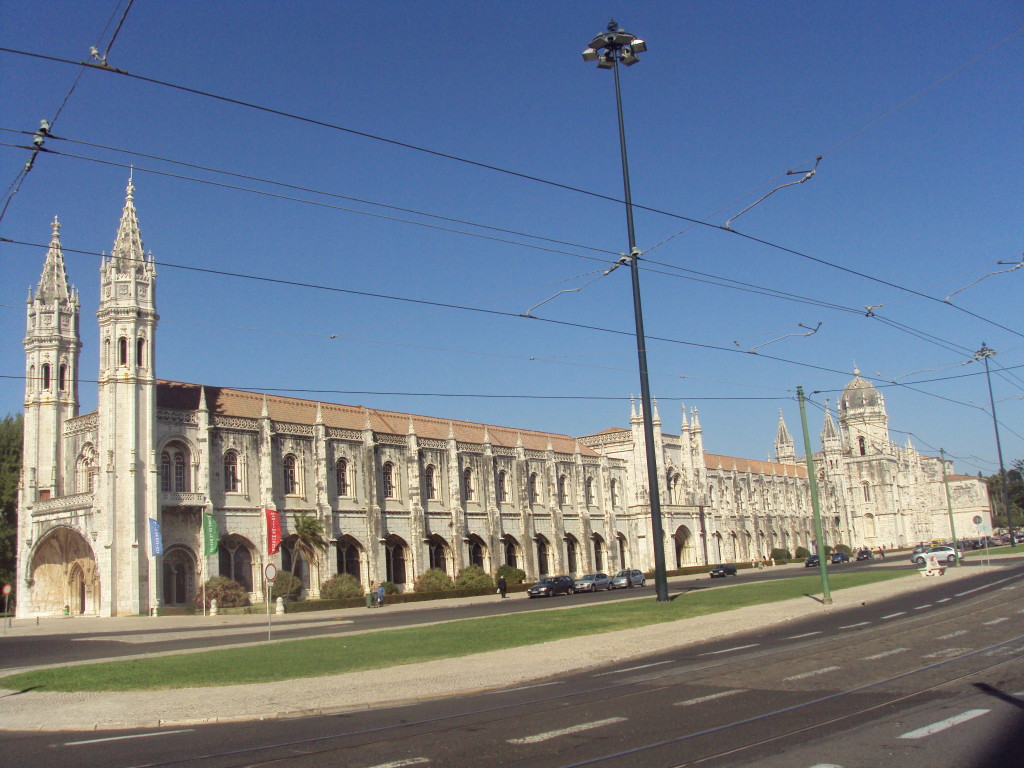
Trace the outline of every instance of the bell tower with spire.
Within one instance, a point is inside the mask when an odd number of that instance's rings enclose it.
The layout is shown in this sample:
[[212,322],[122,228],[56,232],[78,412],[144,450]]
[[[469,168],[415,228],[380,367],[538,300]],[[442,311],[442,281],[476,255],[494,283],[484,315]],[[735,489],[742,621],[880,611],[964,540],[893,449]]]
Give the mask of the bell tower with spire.
[[784,421],[782,411],[780,408],[777,432],[775,443],[775,454],[776,462],[786,464],[796,464],[796,458],[794,441],[790,434]]
[[27,502],[75,493],[76,489],[63,487],[67,473],[63,468],[63,424],[78,414],[78,362],[81,345],[79,329],[79,299],[77,291],[68,285],[59,233],[60,225],[56,217],[52,223],[52,234],[41,277],[34,295],[30,290],[27,302],[27,330],[24,344],[26,355],[26,374],[24,422],[23,489]]
[[105,591],[103,611],[109,615],[148,613],[156,581],[156,571],[149,553],[147,510],[158,510],[156,458],[155,454],[156,392],[154,341],[158,318],[155,306],[155,266],[152,255],[145,256],[134,203],[134,187],[130,177],[118,230],[111,256],[102,256],[100,268],[101,285],[99,311],[100,361],[98,378],[100,489],[98,504],[108,517],[106,547],[109,551],[110,574],[105,576],[110,589]]

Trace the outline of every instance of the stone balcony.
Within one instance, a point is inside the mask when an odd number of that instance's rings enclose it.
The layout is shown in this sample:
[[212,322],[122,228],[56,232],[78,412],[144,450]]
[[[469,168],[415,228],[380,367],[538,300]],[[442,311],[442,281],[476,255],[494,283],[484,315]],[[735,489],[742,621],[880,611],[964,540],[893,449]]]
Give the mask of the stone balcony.
[[192,507],[205,507],[208,502],[206,494],[197,492],[173,492],[161,491],[159,495],[159,502],[161,506]]

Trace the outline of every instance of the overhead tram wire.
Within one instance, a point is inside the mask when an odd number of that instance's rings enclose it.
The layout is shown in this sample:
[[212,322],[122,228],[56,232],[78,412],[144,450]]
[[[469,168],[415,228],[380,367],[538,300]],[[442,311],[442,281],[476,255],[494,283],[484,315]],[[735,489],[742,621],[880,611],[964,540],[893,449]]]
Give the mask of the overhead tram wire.
[[[612,255],[614,251],[493,226],[339,194],[251,175],[233,172],[141,152],[55,136],[55,140],[116,152],[135,155],[203,171],[365,204],[538,240]],[[860,308],[848,307],[823,300],[753,284],[653,260],[646,261],[675,271],[668,272],[641,265],[645,271],[716,286],[858,315],[864,314]],[[126,168],[131,167],[137,171],[259,195],[374,217],[380,215],[345,207],[329,205],[315,201],[173,173],[50,149],[43,149],[47,154]],[[436,227],[412,220],[383,216],[388,220],[422,226],[473,237],[485,237],[478,234],[450,228]],[[925,341],[929,334],[872,313],[871,316]],[[540,249],[606,264],[615,262],[556,249]],[[533,248],[537,246],[493,237],[498,242]],[[1,127],[0,131],[31,135],[31,132]],[[0,143],[0,146],[9,146],[29,150],[29,147]],[[941,346],[939,337],[931,337]]]
[[[68,65],[89,68],[261,112],[274,115],[372,140],[533,182],[620,204],[625,203],[615,197],[489,164],[350,128],[326,121],[303,116],[250,102],[141,75],[114,68],[105,63],[79,62],[64,58],[4,47],[0,47],[0,52]],[[964,308],[924,293],[772,242],[737,230],[632,202],[632,207],[728,233],[795,256],[953,308],[983,322],[1024,338],[1024,334]]]
[[[634,338],[633,331],[615,329],[563,320],[533,316],[528,317],[520,313],[455,304],[433,300],[397,296],[374,292],[271,277],[254,275],[202,267],[182,265],[158,260],[154,264],[159,266],[207,274],[343,294],[472,312],[486,315],[538,322],[559,326]],[[758,352],[751,353],[740,349],[647,334],[647,340],[734,354],[739,354],[848,377],[849,371],[836,369]],[[0,243],[47,249],[50,245],[9,239],[0,237]],[[970,407],[975,406],[921,390],[913,390],[927,396]],[[104,254],[84,250],[62,247],[62,252],[100,257]],[[906,385],[900,385],[910,389],[914,389]]]

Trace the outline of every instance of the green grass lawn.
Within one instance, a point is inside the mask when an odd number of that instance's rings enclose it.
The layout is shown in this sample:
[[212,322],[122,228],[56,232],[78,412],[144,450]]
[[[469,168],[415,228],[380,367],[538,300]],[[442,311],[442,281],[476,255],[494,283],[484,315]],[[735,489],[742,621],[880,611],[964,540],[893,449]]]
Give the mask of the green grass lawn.
[[[337,674],[461,656],[575,637],[585,637],[821,593],[818,574],[719,589],[690,591],[666,603],[656,603],[650,590],[647,599],[635,599],[554,611],[538,611],[355,635],[274,642],[253,646],[38,670],[0,678],[0,689],[74,692],[93,691],[131,691],[260,683]],[[829,575],[832,591],[916,574],[916,571],[862,571]],[[564,605],[565,598],[552,598],[556,605]]]

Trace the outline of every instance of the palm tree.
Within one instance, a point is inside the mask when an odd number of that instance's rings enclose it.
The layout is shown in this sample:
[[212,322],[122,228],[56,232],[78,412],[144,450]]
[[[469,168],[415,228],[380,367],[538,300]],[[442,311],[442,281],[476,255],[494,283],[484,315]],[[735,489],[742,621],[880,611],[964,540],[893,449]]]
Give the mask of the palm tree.
[[301,554],[311,565],[318,558],[318,553],[323,553],[327,551],[329,544],[325,537],[323,524],[316,517],[303,513],[294,521],[293,532],[295,538],[292,548],[292,552],[290,576],[294,579],[294,572]]

